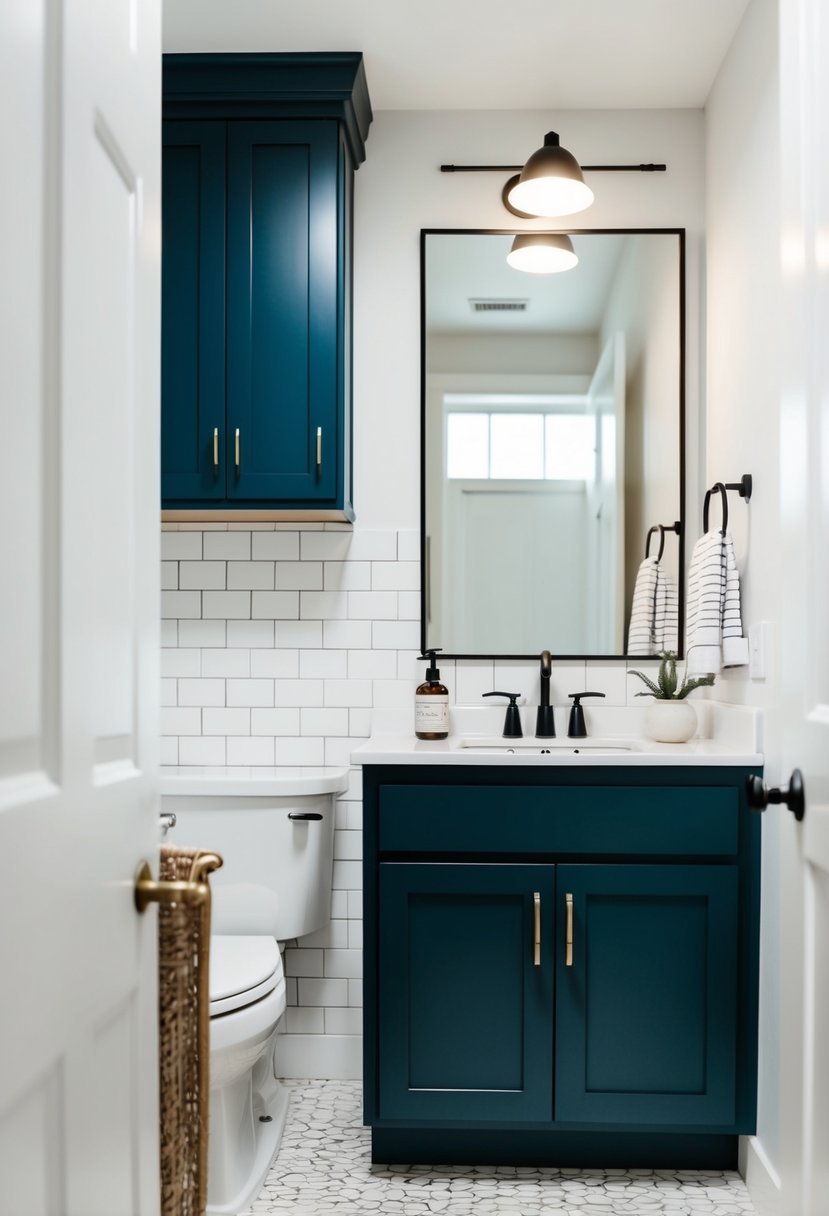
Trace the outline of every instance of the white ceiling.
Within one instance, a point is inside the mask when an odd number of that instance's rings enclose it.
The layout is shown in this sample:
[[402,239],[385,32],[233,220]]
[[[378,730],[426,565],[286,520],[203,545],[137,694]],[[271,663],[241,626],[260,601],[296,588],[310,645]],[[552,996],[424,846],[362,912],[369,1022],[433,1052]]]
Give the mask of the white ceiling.
[[[427,328],[430,332],[469,333],[589,333],[598,331],[606,306],[609,290],[623,248],[624,236],[607,234],[572,235],[573,244],[580,260],[577,268],[560,274],[538,275],[515,270],[506,261],[513,235],[467,234],[428,234],[426,244]],[[526,299],[528,309],[523,313],[474,313],[469,299],[474,299]]]
[[163,0],[163,44],[165,51],[363,51],[373,109],[510,109],[697,108],[704,105],[719,66],[750,0],[510,0],[505,4],[494,0]]

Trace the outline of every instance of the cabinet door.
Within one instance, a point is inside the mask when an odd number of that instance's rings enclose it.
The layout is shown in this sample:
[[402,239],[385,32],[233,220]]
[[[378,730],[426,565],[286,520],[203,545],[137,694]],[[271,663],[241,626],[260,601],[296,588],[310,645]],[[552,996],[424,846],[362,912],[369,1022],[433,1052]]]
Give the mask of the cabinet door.
[[[379,1111],[381,1119],[549,1121],[551,1117],[553,941],[553,867],[529,865],[415,864],[389,862],[380,864],[379,897]],[[540,965],[534,965],[534,915],[536,891],[540,898]]]
[[[735,1118],[737,870],[734,866],[562,865],[557,870],[556,1120],[563,1121],[717,1127],[733,1124]],[[566,958],[566,895],[573,898],[573,947],[571,967]]]
[[[190,499],[205,500],[225,498],[224,456],[226,451],[225,404],[225,123],[210,121],[166,121],[163,126],[162,211],[162,431],[161,436],[162,500],[167,504]],[[217,448],[219,461],[213,459]]]
[[[228,124],[228,423],[233,443],[228,453],[228,499],[319,503],[336,498],[339,397],[338,301],[342,294],[342,268],[338,229],[339,184],[337,124],[332,121],[241,121]],[[318,463],[317,430],[321,432],[321,459]]]

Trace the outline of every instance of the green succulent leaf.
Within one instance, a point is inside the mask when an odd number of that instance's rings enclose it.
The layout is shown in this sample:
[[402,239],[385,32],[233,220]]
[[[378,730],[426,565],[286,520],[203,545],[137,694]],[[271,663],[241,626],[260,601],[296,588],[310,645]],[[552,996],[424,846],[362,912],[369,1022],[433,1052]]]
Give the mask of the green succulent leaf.
[[647,686],[650,692],[640,692],[635,695],[639,696],[645,696],[652,695],[658,698],[662,697],[662,693],[660,687],[641,671],[631,670],[627,674],[638,676]]
[[715,679],[715,675],[711,673],[704,676],[684,681],[682,686],[676,695],[676,699],[684,699],[691,692],[700,687],[708,687],[713,686]]
[[674,652],[663,651],[660,656],[659,677],[658,681],[662,692],[662,699],[673,699],[677,687],[676,656]]
[[635,694],[639,696],[652,696],[656,699],[664,700],[683,699],[697,688],[713,686],[716,675],[710,674],[690,679],[684,678],[680,687],[677,672],[677,653],[670,651],[663,651],[659,656],[659,666],[656,681],[652,680],[643,671],[631,670],[627,674],[636,676],[644,682],[648,690]]

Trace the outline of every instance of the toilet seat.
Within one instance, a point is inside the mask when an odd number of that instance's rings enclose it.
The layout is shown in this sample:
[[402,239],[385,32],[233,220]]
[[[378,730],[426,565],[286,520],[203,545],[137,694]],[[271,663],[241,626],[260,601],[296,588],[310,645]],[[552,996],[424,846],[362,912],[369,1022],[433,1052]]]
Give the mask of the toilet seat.
[[285,987],[281,956],[274,938],[266,936],[226,936],[218,935],[211,938],[210,961],[210,1018],[252,1005],[278,988],[284,993]]

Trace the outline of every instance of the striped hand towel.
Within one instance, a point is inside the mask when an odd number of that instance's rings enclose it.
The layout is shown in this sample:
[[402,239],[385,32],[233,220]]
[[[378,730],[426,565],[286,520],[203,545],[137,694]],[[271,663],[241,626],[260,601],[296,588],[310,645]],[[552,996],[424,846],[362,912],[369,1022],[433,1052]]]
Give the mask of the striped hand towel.
[[648,556],[640,564],[634,589],[629,628],[627,653],[631,655],[655,655],[664,650],[676,650],[678,625],[678,597],[674,581],[661,566],[656,557]]
[[686,636],[687,672],[689,676],[720,672],[723,668],[748,664],[748,642],[742,633],[739,579],[731,536],[716,529],[701,536],[694,548],[689,569]]

